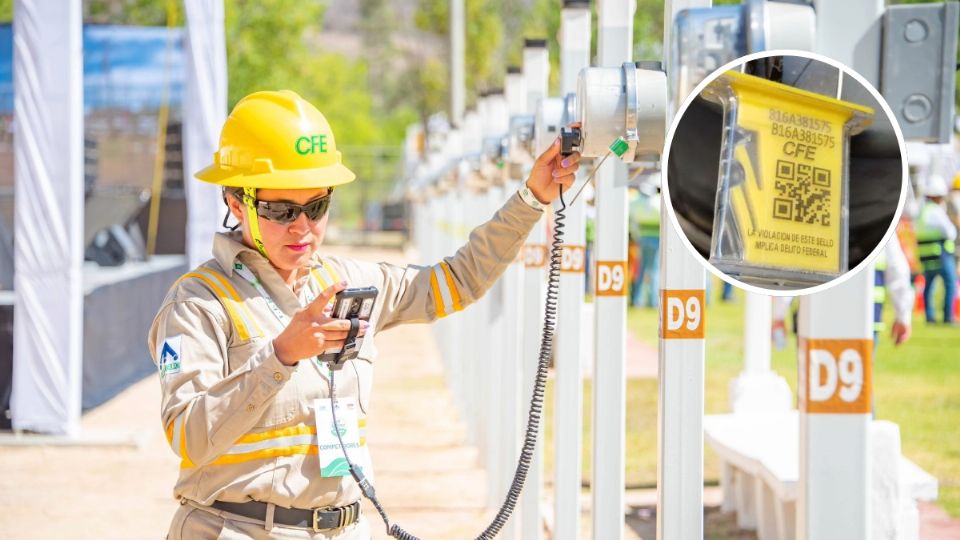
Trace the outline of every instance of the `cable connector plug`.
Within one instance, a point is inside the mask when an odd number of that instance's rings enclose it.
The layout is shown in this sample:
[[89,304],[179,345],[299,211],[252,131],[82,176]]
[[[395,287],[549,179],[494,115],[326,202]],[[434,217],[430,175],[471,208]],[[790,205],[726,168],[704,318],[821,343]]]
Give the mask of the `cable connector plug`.
[[374,486],[366,479],[359,467],[352,463],[351,463],[349,467],[351,475],[358,485],[363,495],[368,499],[372,500],[376,498],[376,494]]

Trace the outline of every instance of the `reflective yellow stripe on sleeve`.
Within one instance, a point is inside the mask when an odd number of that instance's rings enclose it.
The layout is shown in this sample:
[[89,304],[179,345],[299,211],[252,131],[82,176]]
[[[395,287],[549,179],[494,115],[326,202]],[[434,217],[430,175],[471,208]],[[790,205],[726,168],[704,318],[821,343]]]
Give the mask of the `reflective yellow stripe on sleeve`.
[[[225,308],[230,319],[237,331],[241,341],[248,340],[251,336],[251,328],[255,330],[257,336],[263,335],[261,329],[256,324],[251,314],[240,300],[236,290],[223,278],[215,272],[206,269],[188,273],[179,278],[177,282],[190,278],[196,278],[206,283],[221,301]],[[218,283],[225,285],[225,291]]]
[[183,420],[185,413],[187,412],[183,412],[170,422],[166,430],[166,435],[172,450],[181,460],[181,468],[193,467],[193,464],[187,455],[186,446],[185,426]]
[[463,309],[459,293],[457,288],[453,280],[452,274],[448,264],[445,262],[441,262],[440,265],[443,271],[448,288],[452,296],[452,306],[454,311],[459,311]]
[[168,443],[175,452],[177,451],[173,444],[174,421],[171,421],[169,425],[165,428],[165,433]]
[[432,267],[431,286],[433,292],[435,305],[437,309],[438,316],[442,317],[451,313],[462,310],[462,306],[460,296],[453,279],[451,271],[446,262],[442,261]]
[[435,269],[432,269],[430,276],[430,283],[437,317],[441,318],[446,316],[446,312],[444,309],[444,303],[439,286],[439,281]]

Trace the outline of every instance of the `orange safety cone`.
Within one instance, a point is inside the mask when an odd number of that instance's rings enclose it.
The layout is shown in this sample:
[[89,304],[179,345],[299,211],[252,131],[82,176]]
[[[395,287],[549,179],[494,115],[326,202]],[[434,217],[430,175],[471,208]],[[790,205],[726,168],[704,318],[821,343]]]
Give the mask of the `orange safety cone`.
[[[960,320],[960,295],[956,295],[954,302],[953,308],[954,320]],[[957,284],[960,285],[960,283]]]
[[923,313],[925,309],[924,304],[923,294],[925,286],[925,279],[922,274],[918,274],[914,281],[914,289],[916,297],[915,306],[915,311],[918,313]]

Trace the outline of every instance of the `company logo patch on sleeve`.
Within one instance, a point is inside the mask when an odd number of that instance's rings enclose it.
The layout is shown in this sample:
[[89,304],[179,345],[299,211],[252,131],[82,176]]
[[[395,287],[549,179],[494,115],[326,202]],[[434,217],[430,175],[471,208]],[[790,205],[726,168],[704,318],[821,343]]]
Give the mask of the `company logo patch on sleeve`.
[[161,379],[167,375],[181,372],[181,347],[182,335],[177,335],[167,338],[161,345],[158,352],[158,366]]

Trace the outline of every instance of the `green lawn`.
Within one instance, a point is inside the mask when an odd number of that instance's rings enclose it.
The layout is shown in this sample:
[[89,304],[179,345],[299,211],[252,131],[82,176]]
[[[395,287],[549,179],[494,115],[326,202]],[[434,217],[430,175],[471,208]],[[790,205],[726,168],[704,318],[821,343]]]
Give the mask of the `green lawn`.
[[[899,423],[904,454],[939,479],[940,485],[939,503],[954,517],[960,517],[960,422],[960,329],[926,325],[921,315],[914,318],[913,336],[909,342],[896,349],[885,336],[878,349],[874,369],[874,386],[877,418]],[[737,290],[734,303],[713,302],[708,306],[706,322],[707,343],[705,408],[707,413],[729,412],[728,383],[741,371],[743,344],[743,295]],[[626,481],[628,486],[654,486],[656,481],[656,459],[657,385],[655,380],[628,380],[627,387]],[[638,339],[657,347],[657,312],[649,309],[631,309],[628,315],[628,328]],[[773,352],[772,367],[787,380],[796,395],[795,338],[791,336],[786,350]],[[584,382],[584,480],[590,482],[590,381]],[[552,471],[552,445],[551,441],[552,385],[548,390],[546,464],[549,479]],[[716,482],[719,477],[716,457],[708,448],[705,452],[705,481]],[[718,296],[719,283],[715,283],[712,292],[715,300]],[[884,320],[892,320],[892,313],[887,312]]]

